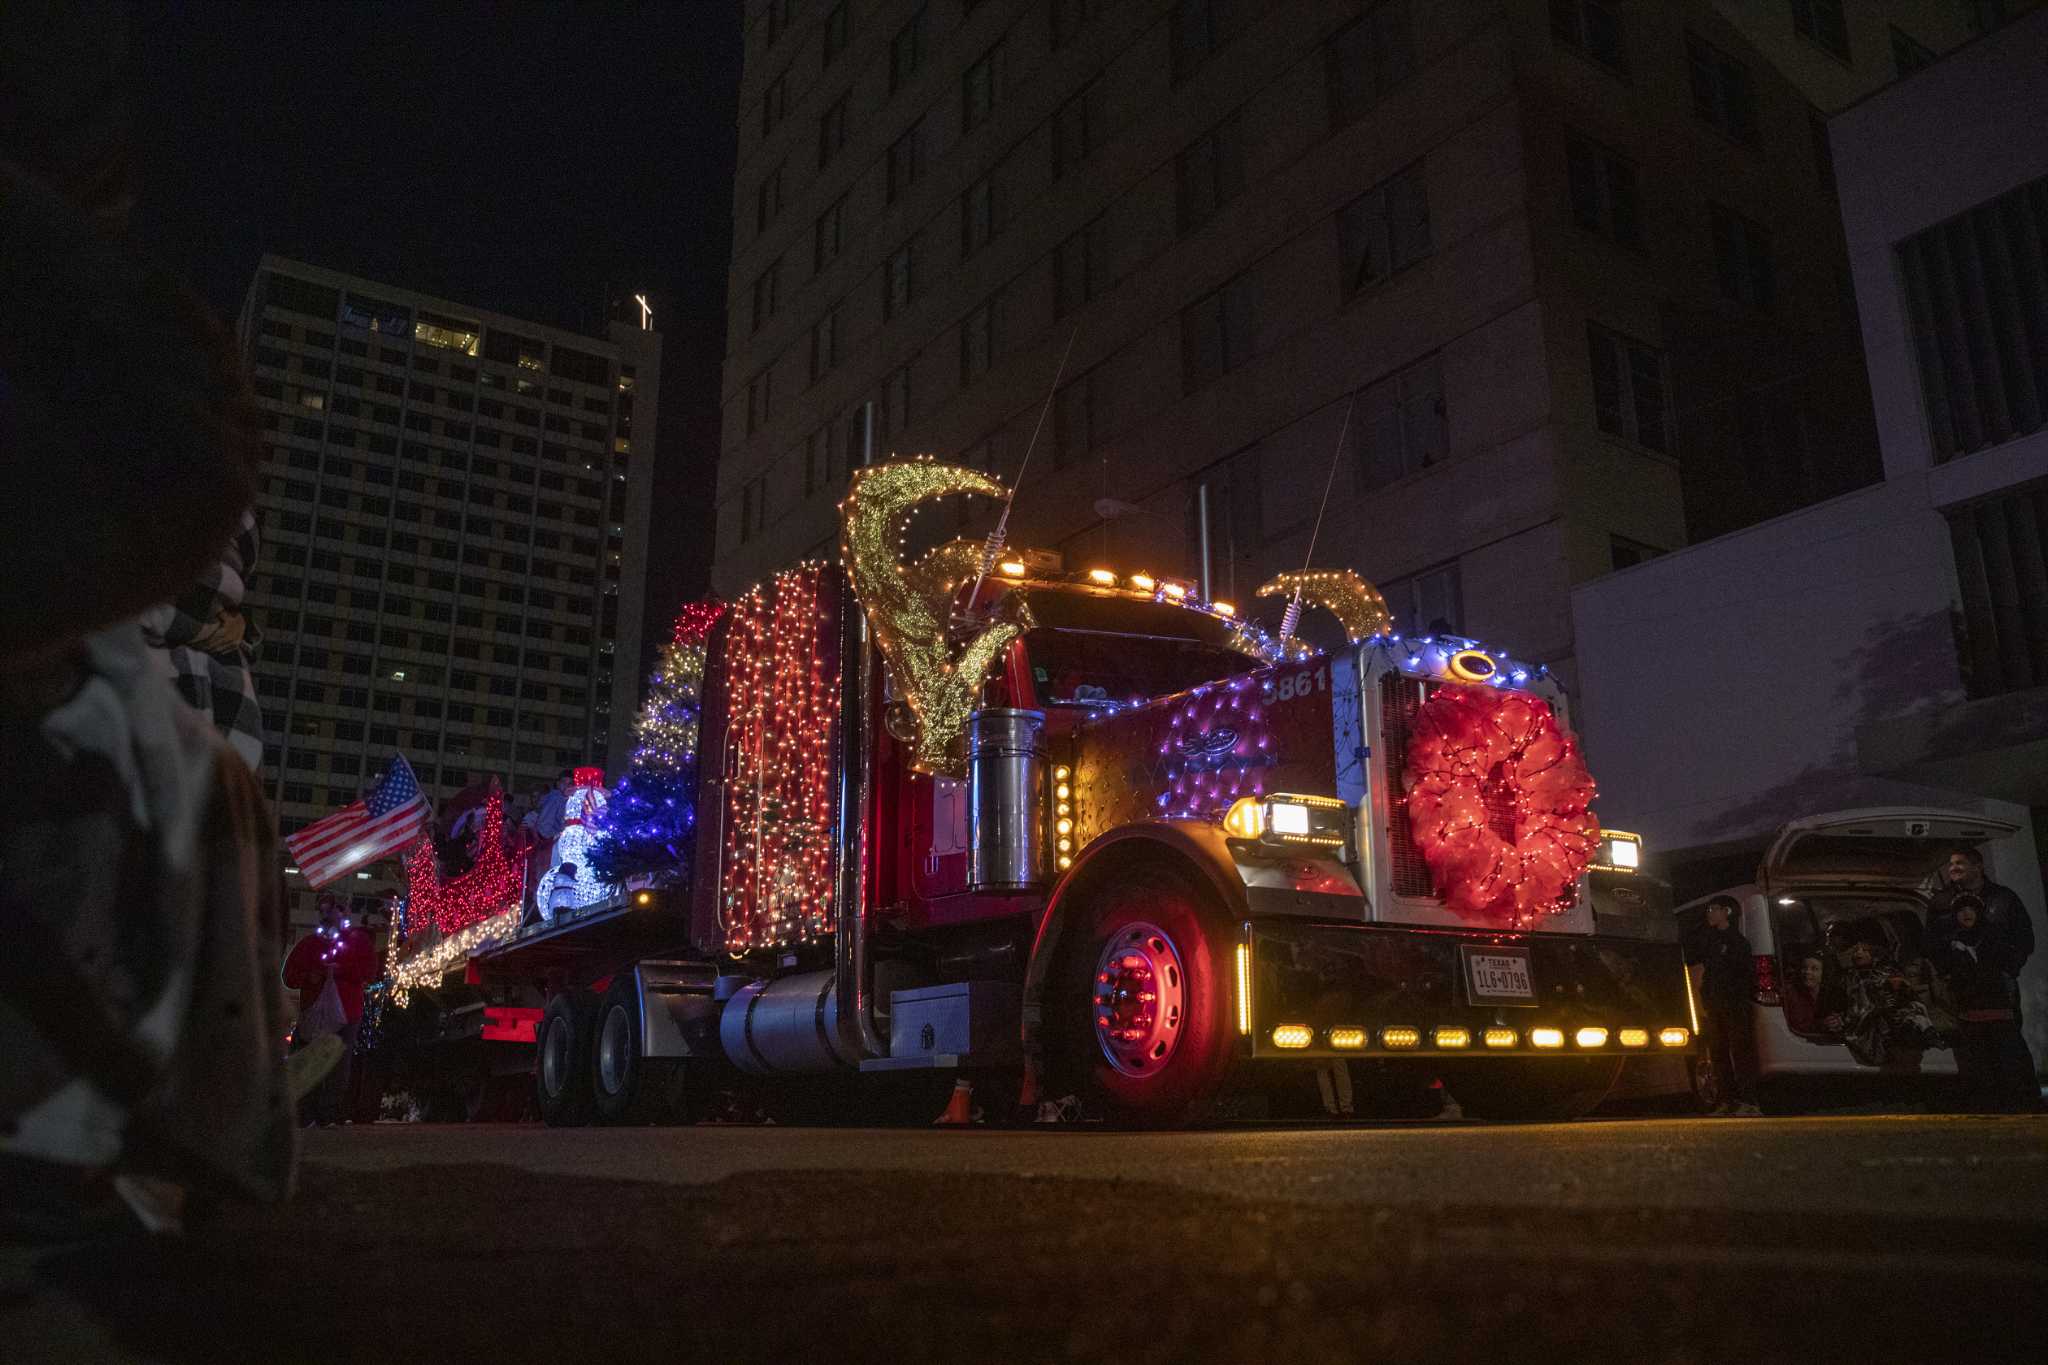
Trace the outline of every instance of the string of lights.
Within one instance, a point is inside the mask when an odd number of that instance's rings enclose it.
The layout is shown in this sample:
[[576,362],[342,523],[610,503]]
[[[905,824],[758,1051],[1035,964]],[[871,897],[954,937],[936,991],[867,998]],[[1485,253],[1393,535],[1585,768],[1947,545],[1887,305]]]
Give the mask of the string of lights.
[[422,840],[407,858],[406,871],[409,891],[408,928],[415,934],[430,923],[445,936],[516,905],[522,885],[522,867],[506,850],[503,835],[503,793],[493,789],[487,797],[482,824],[476,836],[477,854],[470,870],[450,881],[442,882],[432,840]]

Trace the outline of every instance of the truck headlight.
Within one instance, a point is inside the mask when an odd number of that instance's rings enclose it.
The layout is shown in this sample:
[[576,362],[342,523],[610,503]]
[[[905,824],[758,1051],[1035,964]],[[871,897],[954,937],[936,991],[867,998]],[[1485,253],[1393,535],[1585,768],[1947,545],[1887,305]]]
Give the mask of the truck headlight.
[[1640,870],[1642,859],[1642,839],[1638,834],[1617,830],[1601,829],[1598,834],[1601,838],[1591,865],[1596,870],[1634,873]]
[[1280,793],[1265,797],[1240,797],[1230,806],[1223,819],[1224,830],[1231,838],[1271,846],[1307,846],[1341,849],[1347,845],[1351,818],[1350,806],[1338,799],[1320,796]]

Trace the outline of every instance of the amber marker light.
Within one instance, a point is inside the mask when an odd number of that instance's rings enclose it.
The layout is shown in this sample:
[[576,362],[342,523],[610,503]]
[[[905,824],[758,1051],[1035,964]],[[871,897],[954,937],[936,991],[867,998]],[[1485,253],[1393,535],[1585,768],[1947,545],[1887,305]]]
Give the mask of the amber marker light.
[[1563,1047],[1564,1037],[1562,1030],[1548,1027],[1541,1027],[1530,1030],[1529,1041],[1532,1046],[1541,1049],[1555,1049]]
[[1647,1046],[1650,1037],[1646,1030],[1638,1028],[1625,1028],[1619,1031],[1618,1040],[1623,1047],[1632,1048],[1641,1048]]
[[1273,1032],[1271,1041],[1278,1047],[1285,1049],[1303,1049],[1309,1047],[1313,1040],[1313,1031],[1305,1025],[1291,1024],[1276,1027]]
[[1219,615],[1230,617],[1234,616],[1236,609],[1233,603],[1226,601],[1212,601],[1210,605],[1212,611]]
[[1573,1040],[1580,1049],[1595,1049],[1605,1046],[1609,1036],[1608,1030],[1600,1027],[1584,1027],[1577,1030]]
[[1118,580],[1117,575],[1112,571],[1102,568],[1093,568],[1088,571],[1088,577],[1090,581],[1098,585],[1109,587],[1116,587]]
[[1022,577],[1026,572],[1026,566],[1022,561],[1012,560],[1005,560],[999,566],[1000,570],[1005,576],[1014,577]]
[[1432,1036],[1434,1044],[1438,1049],[1453,1050],[1467,1049],[1471,1041],[1471,1032],[1463,1027],[1436,1027]]
[[1659,1037],[1660,1044],[1667,1048],[1681,1048],[1687,1045],[1692,1035],[1686,1028],[1672,1027],[1661,1030]]
[[1223,826],[1227,834],[1240,839],[1258,839],[1263,835],[1265,826],[1264,801],[1258,797],[1247,796],[1236,799],[1228,809],[1223,821]]
[[1061,781],[1065,781],[1071,777],[1071,768],[1066,765],[1056,765],[1054,769],[1054,774],[1055,778]]
[[1364,1047],[1367,1035],[1364,1029],[1356,1027],[1338,1027],[1330,1030],[1328,1036],[1330,1047],[1342,1050],[1356,1050]]
[[633,903],[637,906],[645,907],[653,903],[653,894],[645,889],[634,894]]
[[1416,1028],[1405,1026],[1391,1026],[1381,1030],[1380,1039],[1383,1046],[1390,1049],[1412,1049],[1420,1043],[1420,1032]]
[[1243,1035],[1249,1035],[1252,1031],[1249,944],[1239,943],[1236,948],[1236,971],[1238,1032]]
[[1144,592],[1152,592],[1157,586],[1156,580],[1148,574],[1138,573],[1130,576],[1128,582],[1131,587]]
[[1519,1039],[1515,1029],[1504,1027],[1494,1027],[1486,1030],[1483,1036],[1484,1045],[1491,1049],[1506,1049],[1515,1047]]
[[1162,589],[1166,596],[1177,601],[1185,598],[1188,590],[1186,586],[1178,583],[1169,582],[1164,584]]

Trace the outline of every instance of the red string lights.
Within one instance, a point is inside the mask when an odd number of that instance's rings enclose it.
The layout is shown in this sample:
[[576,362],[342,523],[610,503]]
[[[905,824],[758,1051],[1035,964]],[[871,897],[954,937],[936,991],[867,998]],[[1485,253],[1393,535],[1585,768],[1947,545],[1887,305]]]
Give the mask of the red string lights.
[[503,794],[495,789],[487,795],[482,824],[476,836],[478,851],[471,869],[449,882],[442,882],[432,840],[421,840],[405,861],[409,893],[408,924],[414,934],[430,922],[444,935],[452,934],[517,904],[523,878],[520,862],[507,854],[503,837]]
[[757,587],[734,603],[724,649],[729,691],[724,786],[721,915],[727,949],[734,953],[819,939],[832,932],[831,894],[834,859],[833,758],[831,746],[838,705],[838,672],[830,658],[832,635],[821,594],[824,566],[814,562],[778,573],[768,589]]
[[672,644],[676,646],[701,646],[705,644],[711,631],[727,608],[722,599],[712,595],[700,600],[686,604],[681,608],[674,626]]
[[1547,704],[1537,697],[1478,685],[1436,688],[1417,712],[1408,746],[1407,807],[1413,838],[1449,908],[1465,917],[1501,927],[1524,928],[1544,915],[1566,908],[1573,883],[1589,865],[1598,843],[1598,824],[1588,808],[1596,790],[1573,738],[1562,733]]

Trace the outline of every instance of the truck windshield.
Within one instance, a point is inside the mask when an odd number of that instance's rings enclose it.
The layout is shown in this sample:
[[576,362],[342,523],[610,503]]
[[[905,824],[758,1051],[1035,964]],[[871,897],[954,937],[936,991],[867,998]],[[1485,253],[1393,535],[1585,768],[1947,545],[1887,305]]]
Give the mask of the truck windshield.
[[1070,627],[1034,630],[1026,635],[1026,647],[1039,703],[1043,706],[1093,709],[1139,702],[1251,670],[1257,661],[1232,649],[1194,639],[1134,632]]

